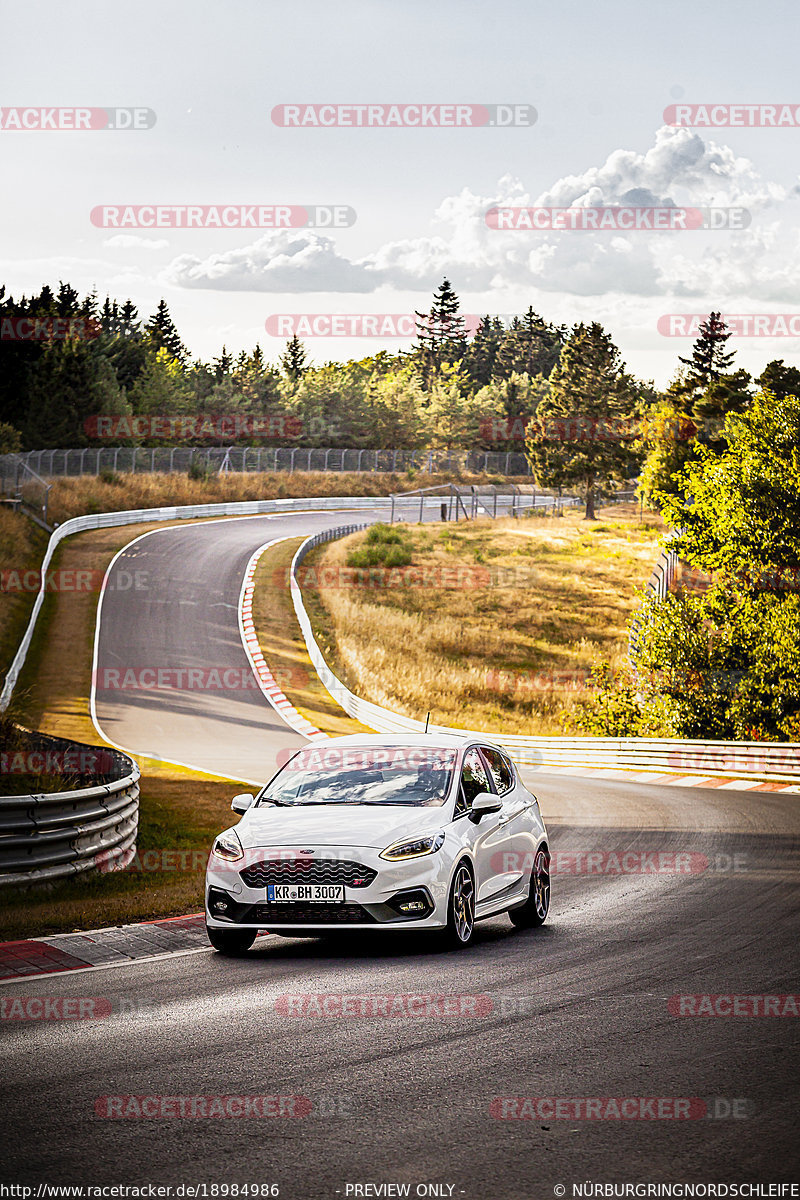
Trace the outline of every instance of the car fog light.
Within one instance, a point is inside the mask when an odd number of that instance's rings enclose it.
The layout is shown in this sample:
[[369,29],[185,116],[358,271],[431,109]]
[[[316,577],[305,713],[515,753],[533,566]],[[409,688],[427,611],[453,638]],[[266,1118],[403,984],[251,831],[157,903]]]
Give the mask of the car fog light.
[[425,911],[427,906],[421,901],[409,901],[401,902],[398,906],[402,912],[418,912]]
[[216,900],[213,906],[216,911],[223,912],[227,911],[228,907],[227,901],[223,900]]

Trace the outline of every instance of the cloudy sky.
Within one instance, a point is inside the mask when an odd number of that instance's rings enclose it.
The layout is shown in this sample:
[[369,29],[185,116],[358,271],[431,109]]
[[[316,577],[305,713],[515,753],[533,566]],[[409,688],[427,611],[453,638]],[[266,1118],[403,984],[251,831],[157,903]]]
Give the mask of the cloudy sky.
[[[800,86],[797,82],[798,15],[795,0],[703,5],[683,0],[655,7],[630,0],[494,0],[309,0],[295,5],[274,0],[141,0],[135,5],[0,1],[2,107],[123,107],[150,109],[157,115],[151,128],[42,131],[0,127],[3,180],[0,279],[15,296],[66,278],[81,290],[132,298],[144,316],[165,296],[185,342],[200,358],[261,343],[269,359],[278,357],[284,343],[264,330],[274,314],[405,313],[426,307],[443,274],[449,275],[467,313],[514,313],[531,306],[554,322],[598,319],[611,331],[632,371],[665,385],[691,341],[661,336],[657,319],[670,313],[797,313],[800,270]],[[291,104],[533,105],[533,125],[388,128],[285,126],[272,119],[275,106]],[[743,210],[745,227],[664,231],[490,229],[485,212],[496,207],[615,207]],[[335,228],[104,228],[92,210],[141,206],[349,206],[348,224]],[[675,105],[792,105],[795,127],[682,127],[665,124],[665,108]],[[771,357],[799,364],[800,338],[738,338],[736,363],[758,372]],[[306,342],[315,362],[401,347],[401,341],[319,337]]]

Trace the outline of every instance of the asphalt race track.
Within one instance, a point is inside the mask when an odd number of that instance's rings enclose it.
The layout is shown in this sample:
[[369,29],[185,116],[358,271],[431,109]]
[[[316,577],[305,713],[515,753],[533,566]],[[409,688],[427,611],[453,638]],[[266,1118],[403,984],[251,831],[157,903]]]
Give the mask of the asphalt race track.
[[[531,778],[551,832],[554,867],[552,916],[541,931],[517,932],[506,917],[483,922],[469,951],[451,952],[421,936],[262,940],[240,961],[209,952],[1,986],[0,1003],[18,996],[105,997],[112,1015],[87,1021],[0,1021],[4,1101],[3,1175],[21,1183],[278,1184],[284,1199],[403,1194],[353,1190],[353,1185],[411,1184],[410,1193],[501,1200],[572,1196],[572,1184],[626,1182],[782,1182],[797,1178],[798,1017],[678,1015],[670,996],[782,996],[798,991],[797,869],[800,796],[660,786],[538,775]],[[256,546],[272,538],[342,522],[339,515],[221,522],[160,532],[141,540],[131,552],[162,585],[140,595],[120,592],[104,610],[99,639],[100,662],[172,663],[189,654],[235,665],[241,652],[235,609],[245,563]],[[276,749],[299,742],[257,692],[209,700],[188,690],[171,705],[98,693],[99,724],[116,743],[248,779],[265,775]],[[106,1097],[131,1096],[295,1096],[296,1118],[106,1117]],[[307,996],[401,996],[410,994],[461,997],[450,1016],[405,1004],[404,1015],[309,1015]],[[579,1105],[517,1107],[511,1098],[660,1098],[667,1115],[674,1099],[691,1100],[690,1119],[659,1118],[652,1103],[639,1107],[643,1119],[617,1119],[606,1104],[599,1119],[586,1119]],[[619,875],[610,856],[625,852],[631,873]]]
[[[125,749],[257,783],[275,774],[278,753],[304,744],[306,740],[286,725],[259,690],[243,647],[238,622],[238,602],[245,568],[254,551],[265,542],[285,536],[297,537],[344,524],[376,521],[384,509],[252,517],[173,527],[148,534],[127,547],[113,565],[105,591],[97,645],[96,709],[98,724],[108,739]],[[235,686],[221,689],[189,685],[188,669],[200,665],[229,675]],[[146,685],[151,677],[145,673],[158,668],[173,672],[165,689],[118,687],[130,669]]]

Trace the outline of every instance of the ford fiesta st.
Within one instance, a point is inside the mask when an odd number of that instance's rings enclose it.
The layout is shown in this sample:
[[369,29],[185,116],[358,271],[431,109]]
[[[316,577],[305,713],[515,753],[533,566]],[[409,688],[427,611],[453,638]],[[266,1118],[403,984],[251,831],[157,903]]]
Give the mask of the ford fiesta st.
[[442,930],[454,946],[463,947],[471,941],[476,921],[506,912],[518,927],[540,926],[549,912],[550,888],[547,835],[536,797],[526,789],[506,752],[486,740],[454,735],[370,736],[342,737],[314,743],[296,752],[256,796],[240,794],[231,804],[242,820],[215,839],[208,863],[205,898],[208,939],[222,953],[246,952],[261,929],[290,936],[317,935],[333,929]]

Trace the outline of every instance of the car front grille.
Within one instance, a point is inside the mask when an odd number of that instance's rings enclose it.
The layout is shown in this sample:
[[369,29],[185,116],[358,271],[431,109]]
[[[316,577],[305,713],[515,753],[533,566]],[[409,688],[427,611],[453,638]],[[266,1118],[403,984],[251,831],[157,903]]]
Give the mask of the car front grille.
[[345,885],[352,888],[370,886],[378,873],[373,869],[354,861],[308,857],[282,860],[274,859],[251,864],[240,872],[240,876],[248,888],[263,888],[270,884]]
[[271,904],[254,906],[246,919],[249,923],[263,923],[267,929],[273,926],[286,924],[333,925],[374,923],[375,919],[361,905],[349,903],[334,904],[329,906],[320,903],[306,904],[296,904]]

